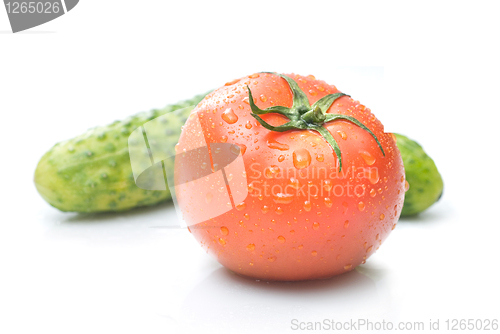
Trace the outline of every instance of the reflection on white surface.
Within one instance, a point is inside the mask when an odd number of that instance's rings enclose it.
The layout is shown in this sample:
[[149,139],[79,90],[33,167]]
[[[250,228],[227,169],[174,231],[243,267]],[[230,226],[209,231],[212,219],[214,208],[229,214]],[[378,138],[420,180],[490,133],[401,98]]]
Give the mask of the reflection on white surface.
[[[257,281],[237,275],[223,268],[219,268],[201,282],[189,293],[181,304],[180,319],[183,323],[193,328],[239,332],[246,328],[249,332],[270,330],[281,332],[290,330],[292,318],[301,321],[321,321],[325,319],[348,320],[354,312],[359,317],[374,319],[381,318],[389,312],[388,305],[384,300],[383,296],[388,294],[384,289],[384,285],[376,282],[386,280],[383,270],[369,269],[356,270],[325,280],[294,282],[273,282]],[[376,279],[370,278],[373,273]]]
[[[498,315],[498,290],[493,288],[498,282],[496,270],[488,258],[491,245],[496,236],[489,232],[496,224],[486,230],[468,228],[471,222],[484,227],[494,223],[478,213],[461,215],[445,196],[443,201],[418,217],[401,220],[392,235],[367,263],[348,273],[326,280],[286,283],[256,281],[232,274],[204,252],[186,229],[175,229],[177,216],[172,203],[122,213],[91,215],[60,213],[40,201],[38,209],[26,213],[27,222],[13,221],[1,226],[2,270],[2,301],[8,301],[8,308],[3,318],[22,332],[35,332],[40,326],[52,328],[55,333],[72,332],[76,323],[83,332],[201,333],[278,333],[295,332],[290,329],[292,319],[306,322],[330,319],[337,321],[365,318],[371,321],[423,321],[428,324],[429,319],[458,317],[491,318]],[[26,313],[32,321],[26,322]]]
[[[292,318],[301,321],[345,320],[365,318],[371,321],[423,321],[428,323],[430,319],[453,317],[491,318],[498,313],[495,285],[498,275],[487,257],[491,243],[483,242],[495,237],[477,228],[476,233],[466,228],[473,217],[469,215],[458,215],[456,209],[445,197],[443,201],[418,217],[401,219],[391,238],[368,261],[351,272],[326,280],[287,283],[256,281],[232,274],[204,252],[186,229],[175,229],[177,216],[172,203],[122,213],[91,215],[66,214],[44,207],[32,213],[33,224],[14,224],[4,225],[1,247],[5,248],[3,266],[9,274],[2,276],[5,300],[9,300],[10,321],[29,331],[37,324],[52,326],[56,332],[64,332],[83,318],[89,321],[81,327],[88,332],[99,326],[123,330],[148,328],[148,333],[276,333],[293,332],[290,328]],[[23,314],[38,314],[35,322],[23,323]],[[476,222],[484,225],[487,219],[476,214]]]

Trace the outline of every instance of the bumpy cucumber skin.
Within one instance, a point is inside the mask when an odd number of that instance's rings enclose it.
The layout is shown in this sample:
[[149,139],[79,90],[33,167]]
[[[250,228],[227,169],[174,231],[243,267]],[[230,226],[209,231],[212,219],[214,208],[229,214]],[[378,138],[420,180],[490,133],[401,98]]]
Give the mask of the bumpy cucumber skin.
[[137,114],[122,121],[117,121],[107,126],[94,128],[79,136],[57,144],[42,157],[37,166],[34,179],[36,187],[41,196],[52,206],[62,211],[88,213],[92,212],[123,211],[137,207],[154,205],[171,198],[170,191],[155,191],[140,189],[135,183],[130,162],[128,144],[128,138],[131,132],[145,123],[164,114],[185,108],[178,113],[178,116],[165,126],[165,140],[176,141],[180,134],[181,128],[193,108],[187,108],[196,106],[207,94],[203,94],[167,107]]
[[429,157],[418,143],[401,134],[394,133],[397,140],[396,142],[401,154],[405,169],[406,180],[409,184],[409,189],[405,194],[405,198],[401,216],[410,216],[415,215],[427,209],[441,197],[443,190],[443,180],[433,160]]

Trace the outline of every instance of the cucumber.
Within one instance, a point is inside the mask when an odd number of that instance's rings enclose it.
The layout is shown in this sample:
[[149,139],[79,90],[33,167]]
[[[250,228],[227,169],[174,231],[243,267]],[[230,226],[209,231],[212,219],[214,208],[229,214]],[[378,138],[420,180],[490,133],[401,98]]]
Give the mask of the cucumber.
[[192,110],[207,94],[203,94],[164,108],[143,112],[103,127],[96,127],[77,137],[57,144],[44,155],[39,162],[35,171],[34,182],[39,193],[50,205],[62,211],[71,212],[92,212],[123,211],[137,207],[153,205],[172,198],[168,190],[143,190],[136,185],[132,171],[128,143],[129,135],[136,129],[149,121],[167,113],[178,111],[178,115],[169,118],[169,122],[165,124],[161,137],[154,136],[170,143],[176,143],[180,135],[182,126]]
[[418,143],[401,134],[393,133],[396,137],[396,143],[401,153],[406,175],[406,180],[409,184],[409,188],[405,195],[404,203],[401,216],[412,216],[424,211],[441,198],[443,191],[443,180],[434,162],[426,153]]

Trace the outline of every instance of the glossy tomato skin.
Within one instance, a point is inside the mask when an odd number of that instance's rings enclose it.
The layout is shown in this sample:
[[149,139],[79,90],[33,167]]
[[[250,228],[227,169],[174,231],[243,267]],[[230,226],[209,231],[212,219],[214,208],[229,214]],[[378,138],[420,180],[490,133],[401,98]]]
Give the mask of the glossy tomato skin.
[[[368,127],[378,138],[385,153],[385,157],[371,135],[349,121],[339,120],[324,124],[338,143],[342,153],[343,167],[340,174],[334,150],[318,133],[310,130],[293,130],[280,133],[267,130],[250,115],[247,84],[252,91],[256,105],[262,109],[277,105],[292,107],[292,93],[286,81],[275,74],[259,73],[229,83],[210,94],[193,110],[203,129],[205,140],[209,143],[224,142],[237,144],[242,150],[249,193],[246,199],[227,212],[215,218],[190,226],[189,230],[206,251],[214,256],[221,264],[238,274],[258,279],[290,281],[326,278],[352,270],[374,253],[395,227],[402,208],[404,197],[404,170],[402,160],[392,135],[385,133],[383,126],[370,110],[348,96],[340,97],[327,112],[352,116]],[[310,76],[305,76],[290,75],[306,94],[311,105],[325,95],[339,92],[336,88]],[[189,145],[193,139],[189,134],[194,127],[193,116],[185,124],[179,143],[178,151]],[[279,125],[288,121],[283,115],[269,114],[261,117],[270,124]],[[179,206],[192,204],[188,196],[178,194]],[[199,191],[210,193],[213,189],[207,188]]]

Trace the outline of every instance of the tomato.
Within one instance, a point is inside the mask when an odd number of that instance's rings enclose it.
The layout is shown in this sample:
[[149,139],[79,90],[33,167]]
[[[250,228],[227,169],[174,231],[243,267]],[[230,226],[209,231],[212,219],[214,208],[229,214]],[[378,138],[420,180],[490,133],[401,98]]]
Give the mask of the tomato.
[[[209,94],[193,111],[185,125],[177,147],[177,152],[183,152],[206,144],[227,143],[238,145],[242,163],[240,169],[225,170],[225,179],[211,180],[207,177],[189,190],[177,191],[177,201],[192,234],[202,247],[223,265],[235,273],[257,279],[290,281],[326,278],[352,270],[375,252],[395,227],[403,206],[405,181],[403,163],[392,135],[384,132],[383,124],[365,106],[338,91],[336,87],[309,76],[257,73],[231,82]],[[224,183],[239,176],[238,185],[244,184],[248,192],[243,198],[234,191],[224,198],[218,195],[225,192]],[[179,175],[196,168],[197,162],[193,161],[175,167]],[[206,220],[189,216],[189,212],[206,212],[212,210],[219,211]]]

